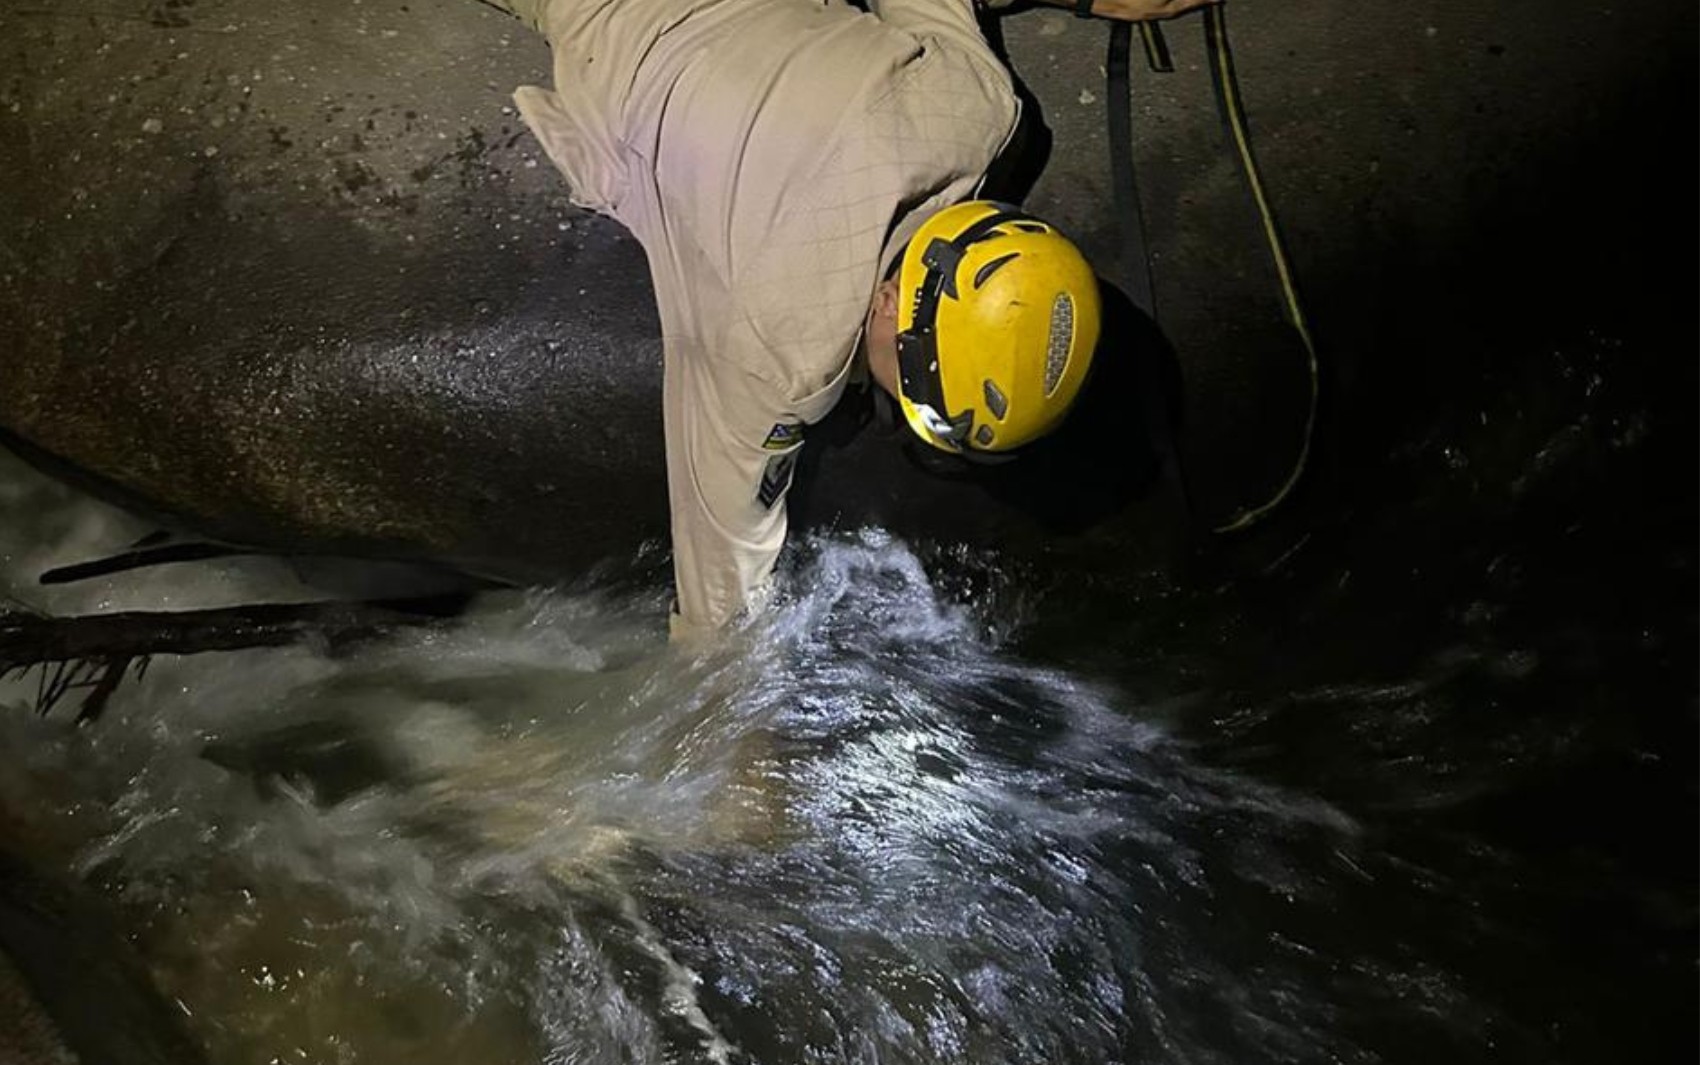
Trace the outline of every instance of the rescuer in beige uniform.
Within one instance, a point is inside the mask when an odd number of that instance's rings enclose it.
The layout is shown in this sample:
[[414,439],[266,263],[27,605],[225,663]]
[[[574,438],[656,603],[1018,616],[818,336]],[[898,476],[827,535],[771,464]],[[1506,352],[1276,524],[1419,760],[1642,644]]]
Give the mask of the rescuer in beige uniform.
[[[786,536],[784,500],[805,426],[824,417],[842,394],[860,353],[874,381],[899,398],[908,422],[927,443],[949,450],[1003,450],[1049,430],[1077,393],[1098,334],[1095,278],[1072,245],[1038,220],[996,204],[964,204],[1011,135],[1019,112],[1009,76],[978,31],[973,0],[872,0],[866,14],[839,0],[497,0],[546,36],[553,50],[555,90],[523,87],[515,95],[521,114],[570,185],[573,201],[624,223],[645,248],[654,281],[664,345],[664,417],[676,587],[675,636],[723,625],[760,594]],[[1128,19],[1168,17],[1204,0],[1096,0],[1093,13]],[[1016,342],[1010,353],[986,353],[1006,340]]]

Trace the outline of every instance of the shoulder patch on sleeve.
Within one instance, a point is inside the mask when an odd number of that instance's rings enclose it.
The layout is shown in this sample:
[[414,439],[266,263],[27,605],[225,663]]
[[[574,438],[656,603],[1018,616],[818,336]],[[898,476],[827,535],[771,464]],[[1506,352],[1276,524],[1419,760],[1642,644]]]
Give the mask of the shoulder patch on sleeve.
[[805,427],[802,422],[795,423],[776,423],[768,435],[762,446],[765,451],[787,451],[802,442]]
[[761,505],[770,510],[784,495],[790,484],[795,467],[798,452],[794,450],[774,455],[767,461],[756,497]]

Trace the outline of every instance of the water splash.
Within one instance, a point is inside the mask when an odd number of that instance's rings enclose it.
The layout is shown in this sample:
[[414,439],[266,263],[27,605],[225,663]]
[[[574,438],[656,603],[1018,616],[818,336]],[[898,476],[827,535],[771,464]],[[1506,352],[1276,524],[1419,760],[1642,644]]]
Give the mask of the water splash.
[[[1326,805],[1202,764],[1115,683],[1025,661],[1010,642],[1025,606],[995,559],[910,546],[869,530],[809,541],[782,577],[770,608],[713,646],[686,654],[664,644],[665,588],[652,580],[488,596],[460,622],[333,659],[306,647],[158,662],[145,684],[123,688],[99,729],[73,732],[8,714],[0,740],[27,774],[8,786],[7,808],[65,838],[77,871],[119,899],[162,980],[222,1062],[455,1060],[576,1062],[676,1060],[963,1062],[1371,1060],[1344,1017],[1354,994],[1325,991],[1329,971],[1402,988],[1402,998],[1450,1010],[1459,996],[1444,973],[1326,952],[1305,931],[1373,866],[1353,821]],[[178,602],[289,591],[252,571],[209,568],[201,586],[175,575]],[[1301,917],[1271,924],[1271,900]]]

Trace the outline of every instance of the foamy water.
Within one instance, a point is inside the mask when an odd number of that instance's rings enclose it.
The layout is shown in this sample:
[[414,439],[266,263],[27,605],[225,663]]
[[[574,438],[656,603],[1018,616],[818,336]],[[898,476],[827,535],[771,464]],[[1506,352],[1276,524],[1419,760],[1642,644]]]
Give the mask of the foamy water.
[[[1285,1057],[1315,1044],[1330,1007],[1295,999],[1276,973],[1243,970],[1195,932],[1238,891],[1320,893],[1289,852],[1345,852],[1358,845],[1354,824],[1329,806],[1192,764],[1183,748],[1103,682],[1019,660],[1000,640],[1022,608],[990,560],[936,552],[975,601],[942,595],[917,552],[875,530],[815,540],[798,555],[768,612],[712,647],[687,655],[664,643],[665,583],[655,579],[486,596],[462,619],[334,658],[308,647],[158,659],[142,682],[126,682],[93,729],[27,716],[28,681],[7,688],[3,754],[24,771],[7,782],[4,805],[127,913],[162,986],[221,1062],[794,1060],[901,1061],[1221,1060],[1254,1050]],[[25,578],[49,564],[101,555],[146,528],[13,470],[8,506],[36,517],[7,544],[10,587],[54,612],[312,597],[275,561],[196,563],[61,589],[28,589]]]

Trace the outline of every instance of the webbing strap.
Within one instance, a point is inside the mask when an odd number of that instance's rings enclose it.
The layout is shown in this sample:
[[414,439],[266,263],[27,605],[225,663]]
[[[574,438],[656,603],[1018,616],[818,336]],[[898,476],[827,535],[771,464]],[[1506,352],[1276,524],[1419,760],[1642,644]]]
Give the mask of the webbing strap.
[[[1154,322],[1158,315],[1133,151],[1130,65],[1132,24],[1120,21],[1112,23],[1106,60],[1108,138],[1115,209],[1121,228],[1123,277],[1130,299]],[[1138,398],[1150,440],[1160,465],[1160,474],[1172,483],[1188,526],[1192,524],[1191,496],[1161,373],[1155,372],[1154,357],[1143,362]],[[1160,31],[1151,23],[1140,24],[1148,61],[1154,70],[1172,69]]]
[[1157,312],[1142,209],[1133,154],[1130,64],[1132,25],[1126,22],[1114,22],[1111,28],[1106,64],[1111,179],[1116,211],[1123,233],[1123,272],[1129,295],[1145,313],[1155,319]]

